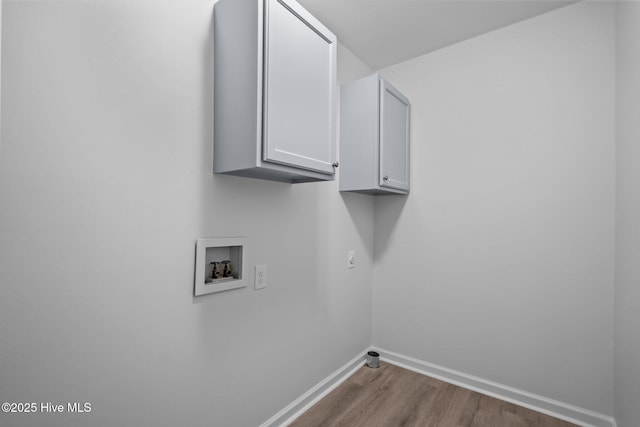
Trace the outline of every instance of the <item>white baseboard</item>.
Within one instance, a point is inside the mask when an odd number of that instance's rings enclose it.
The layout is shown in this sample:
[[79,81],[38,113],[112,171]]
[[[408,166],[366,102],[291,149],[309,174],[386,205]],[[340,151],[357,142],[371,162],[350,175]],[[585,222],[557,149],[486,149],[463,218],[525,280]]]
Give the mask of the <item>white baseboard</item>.
[[367,351],[372,350],[379,352],[382,361],[471,390],[576,424],[585,427],[617,427],[613,417],[504,385],[427,362],[379,348],[369,348],[363,350],[360,354],[324,379],[261,425],[260,427],[286,427],[316,403],[332,391],[364,365]]
[[615,418],[579,407],[490,381],[423,361],[386,350],[377,348],[372,349],[380,354],[380,359],[403,368],[425,375],[471,390],[539,412],[585,427],[616,427]]
[[358,370],[364,364],[368,348],[363,350],[360,354],[331,374],[283,409],[268,420],[263,423],[260,427],[284,427],[290,424],[296,419],[320,400],[332,391]]

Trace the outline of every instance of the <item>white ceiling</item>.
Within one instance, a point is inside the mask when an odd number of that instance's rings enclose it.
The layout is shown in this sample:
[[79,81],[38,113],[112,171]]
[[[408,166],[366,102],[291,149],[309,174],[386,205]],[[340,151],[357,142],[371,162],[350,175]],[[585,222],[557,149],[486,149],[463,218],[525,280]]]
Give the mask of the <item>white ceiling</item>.
[[567,5],[576,1],[553,0],[353,0],[297,0],[335,34],[342,43],[373,69],[377,70],[421,55],[455,43],[535,16]]

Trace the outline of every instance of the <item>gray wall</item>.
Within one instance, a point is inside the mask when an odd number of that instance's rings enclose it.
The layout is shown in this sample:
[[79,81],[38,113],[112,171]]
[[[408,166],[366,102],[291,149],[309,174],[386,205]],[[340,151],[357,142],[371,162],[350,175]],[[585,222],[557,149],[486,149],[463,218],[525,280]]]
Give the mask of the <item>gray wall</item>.
[[[615,252],[615,414],[620,427],[640,425],[636,396],[640,395],[639,284],[639,162],[638,141],[640,5],[619,1],[617,17],[613,5],[583,2],[383,70],[383,74],[413,100],[412,192],[409,197],[338,194],[337,182],[291,185],[212,175],[212,81],[211,2],[131,0],[51,1],[43,2],[2,1],[2,117],[0,165],[0,401],[91,402],[94,410],[86,416],[0,414],[2,426],[145,425],[206,425],[247,426],[261,423],[373,342],[377,346],[607,414],[613,414],[614,248]],[[269,287],[261,292],[246,289],[193,299],[194,242],[197,237],[249,236],[249,265],[269,264]],[[371,70],[340,45],[338,78],[342,83],[366,74]],[[357,269],[345,270],[346,250],[357,251]]]
[[[212,2],[195,0],[161,2],[146,0],[4,2],[2,96],[2,148],[0,162],[0,402],[91,402],[90,415],[0,415],[1,426],[248,426],[260,424],[367,347],[371,341],[371,299],[373,228],[373,200],[366,196],[339,194],[338,182],[292,185],[212,175]],[[193,299],[195,238],[238,235],[250,238],[248,265],[268,264],[269,288],[257,292],[247,288]],[[339,50],[339,81],[352,80],[370,71],[342,46]],[[347,250],[356,250],[358,267],[346,270]]]
[[616,347],[615,370],[615,414],[619,427],[632,427],[640,425],[640,407],[637,400],[640,395],[640,336],[638,329],[640,322],[640,143],[640,124],[637,119],[640,105],[640,4],[636,2],[619,2],[617,18],[617,145],[616,278]]
[[374,345],[483,378],[607,414],[613,414],[613,352],[615,131],[614,4],[582,2],[382,70],[382,74],[412,100],[412,195],[376,199],[374,269]]

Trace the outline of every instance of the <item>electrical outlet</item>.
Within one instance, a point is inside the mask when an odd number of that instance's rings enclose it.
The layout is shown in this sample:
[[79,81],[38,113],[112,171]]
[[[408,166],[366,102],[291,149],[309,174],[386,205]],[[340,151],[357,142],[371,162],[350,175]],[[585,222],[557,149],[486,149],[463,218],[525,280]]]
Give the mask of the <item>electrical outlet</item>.
[[355,256],[355,251],[353,250],[349,250],[347,254],[347,267],[348,269],[352,269],[355,268],[356,259]]
[[267,284],[267,264],[255,265],[254,286],[255,290],[266,288]]

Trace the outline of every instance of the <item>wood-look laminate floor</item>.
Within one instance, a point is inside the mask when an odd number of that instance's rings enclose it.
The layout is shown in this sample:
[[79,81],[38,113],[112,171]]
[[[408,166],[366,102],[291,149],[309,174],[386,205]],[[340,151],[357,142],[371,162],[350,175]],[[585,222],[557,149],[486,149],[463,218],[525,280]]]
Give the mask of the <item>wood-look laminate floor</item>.
[[337,426],[354,427],[385,427],[404,426],[437,427],[573,427],[576,425],[531,410],[459,387],[386,363],[381,363],[379,369],[372,369],[364,366],[343,383],[291,424],[291,427]]

